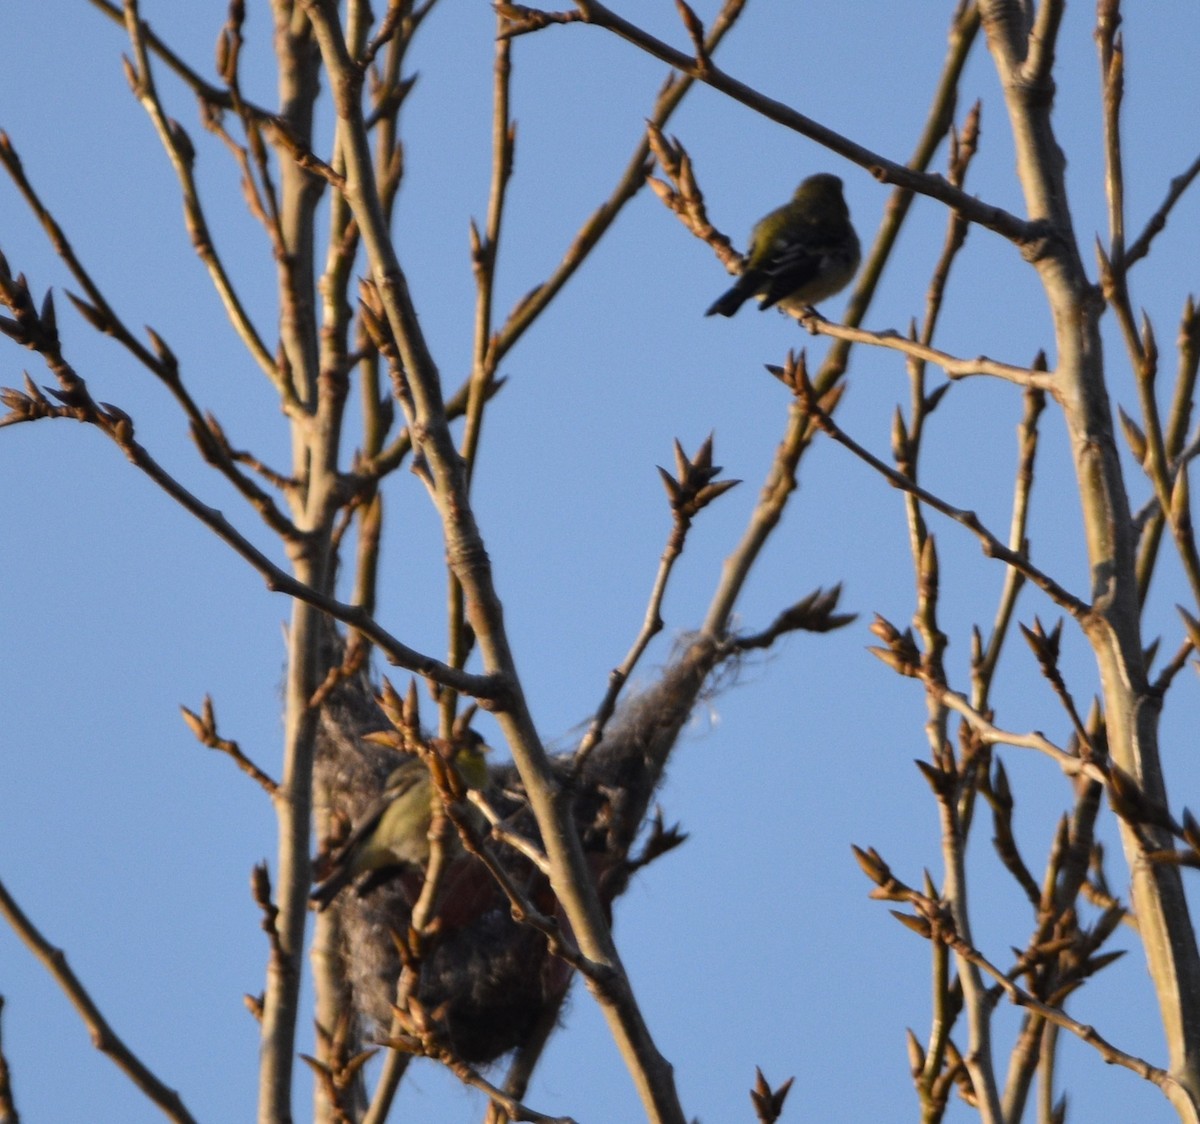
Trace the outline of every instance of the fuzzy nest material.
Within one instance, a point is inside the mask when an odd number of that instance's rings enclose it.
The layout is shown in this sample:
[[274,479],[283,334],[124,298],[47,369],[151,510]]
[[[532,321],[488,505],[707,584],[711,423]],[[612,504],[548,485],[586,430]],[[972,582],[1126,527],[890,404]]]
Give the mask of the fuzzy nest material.
[[[466,1061],[485,1064],[522,1045],[547,1021],[555,1018],[570,982],[570,968],[548,952],[545,938],[535,928],[513,921],[509,903],[478,859],[460,852],[447,864],[438,907],[440,933],[422,955],[416,996],[427,1011],[437,1011],[445,1035],[455,1052]],[[622,704],[579,774],[574,815],[584,850],[603,900],[608,907],[629,883],[630,851],[662,775],[667,757],[720,658],[714,645],[697,639],[648,687]],[[337,931],[336,954],[362,1039],[388,1033],[401,963],[392,934],[407,932],[421,876],[403,871],[358,893],[353,887],[342,892],[328,910]],[[362,739],[365,734],[389,727],[364,678],[341,685],[323,704],[317,767],[317,790],[328,794],[329,810],[352,823],[380,793],[396,758],[393,750]],[[519,833],[537,842],[538,834],[513,765],[492,766],[490,802]],[[560,917],[545,877],[511,848],[493,845],[509,875],[539,910]],[[565,776],[571,757],[562,754],[554,764]]]

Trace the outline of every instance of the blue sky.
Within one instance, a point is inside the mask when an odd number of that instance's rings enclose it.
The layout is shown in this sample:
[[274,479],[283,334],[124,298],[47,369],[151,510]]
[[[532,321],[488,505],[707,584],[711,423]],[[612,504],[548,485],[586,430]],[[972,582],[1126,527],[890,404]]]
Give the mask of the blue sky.
[[[0,706],[0,878],[84,980],[118,1032],[203,1120],[250,1119],[256,1096],[257,1030],[240,997],[261,989],[266,952],[247,886],[251,864],[276,853],[268,800],[226,761],[196,745],[177,714],[212,694],[222,728],[270,773],[278,772],[285,602],[92,432],[61,422],[6,428],[0,436],[7,530],[0,538]],[[903,1032],[928,1033],[928,948],[869,899],[849,845],[876,846],[907,881],[940,866],[935,808],[912,759],[926,756],[923,695],[866,654],[873,611],[906,626],[914,601],[900,496],[828,441],[805,460],[800,491],[739,604],[739,623],[752,631],[815,586],[842,581],[856,625],[827,637],[795,636],[744,665],[736,681],[699,710],[672,761],[661,802],[692,838],[641,876],[617,908],[616,935],[649,1024],[675,1071],[685,1110],[709,1123],[747,1118],[755,1064],[774,1082],[797,1077],[786,1120],[915,1120]],[[543,737],[569,746],[636,632],[670,522],[655,467],[716,431],[716,461],[745,482],[699,519],[664,607],[667,627],[642,669],[645,677],[700,620],[786,423],[788,394],[762,368],[804,345],[816,365],[827,346],[777,315],[700,316],[728,279],[712,256],[646,190],[504,366],[509,382],[490,410],[474,495],[527,693]],[[76,248],[131,325],[152,324],[180,357],[188,384],[239,444],[282,466],[289,440],[269,387],[238,345],[188,243],[170,170],[121,73],[124,33],[85,4],[54,0],[0,10],[0,121]],[[499,279],[502,311],[545,276],[630,157],[664,70],[598,29],[569,26],[516,42],[513,99],[519,142]],[[446,386],[455,388],[469,368],[473,298],[466,225],[486,209],[493,16],[483,0],[442,0],[411,55],[420,79],[405,113],[407,171],[395,239]],[[927,5],[752,2],[718,57],[726,70],[893,159],[908,158],[941,65],[948,16]],[[813,170],[839,173],[858,230],[869,243],[888,195],[868,174],[707,89],[696,89],[668,127],[690,150],[714,222],[742,245],[749,226]],[[93,1047],[65,1000],[10,932],[0,931],[3,1042],[24,1117],[66,1123],[160,1118]],[[1127,202],[1134,232],[1195,155],[1200,12],[1180,0],[1128,11]],[[0,248],[38,293],[54,286],[67,354],[99,398],[127,409],[153,453],[273,555],[281,552],[199,461],[175,406],[113,342],[95,337],[60,297],[68,278],[7,181],[0,181]],[[923,480],[1005,533],[1021,398],[1009,387],[974,379],[955,386],[931,421]],[[958,262],[938,343],[950,352],[1024,363],[1053,342],[1036,278],[1008,243],[977,228]],[[404,472],[389,483],[381,619],[404,642],[437,653],[444,648],[442,546],[422,488]],[[638,1119],[637,1098],[592,1000],[579,989],[527,1101],[587,1122]],[[1056,118],[1084,260],[1105,223],[1092,5],[1073,4],[1062,25]],[[222,149],[200,130],[189,95],[160,73],[169,109],[192,133],[217,241],[264,324],[274,307],[270,263]],[[1088,589],[1073,480],[1060,418],[1046,411],[1031,528],[1034,560],[1078,594]],[[949,673],[965,687],[970,625],[990,623],[1003,574],[962,530],[930,516],[940,551]],[[1166,397],[1179,312],[1198,281],[1200,202],[1186,198],[1134,282],[1163,348]],[[1158,1065],[1165,1054],[1140,950],[1131,953],[1072,999],[1073,1014]],[[1076,1119],[1167,1121],[1174,1116],[1157,1090],[1065,1039],[1061,1074]],[[941,205],[919,199],[868,318],[870,327],[904,329],[919,314],[945,225]],[[983,98],[983,140],[967,189],[1021,211],[1000,89],[980,43],[965,79],[960,110]],[[908,382],[894,353],[855,352],[842,424],[882,456]],[[1032,925],[979,828],[970,854],[978,941],[1001,962]],[[1052,762],[1008,749],[1022,844],[1036,873],[1070,789]],[[995,698],[1002,724],[1065,741],[1068,726],[1026,649],[1014,642]],[[1164,764],[1175,804],[1196,806],[1195,675],[1187,670],[1173,688],[1164,725]],[[429,1063],[413,1067],[401,1097],[405,1121],[478,1120],[483,1104]],[[225,5],[143,3],[143,16],[206,74]],[[1175,650],[1185,589],[1168,561],[1150,603],[1147,631]],[[250,4],[248,94],[270,103],[269,13]],[[1066,629],[1064,667],[1081,701],[1098,689],[1082,638]],[[672,3],[618,5],[674,43],[685,43]],[[0,385],[49,381],[29,352],[0,347]],[[1136,401],[1109,318],[1110,394],[1129,408]],[[1113,887],[1128,885],[1111,821],[1105,816]],[[1057,619],[1053,606],[1026,593],[1019,618]],[[1005,1010],[996,1017],[1001,1045],[1017,1023]],[[1127,461],[1135,505],[1147,488]],[[299,1118],[307,1114],[308,1078],[300,1074]]]

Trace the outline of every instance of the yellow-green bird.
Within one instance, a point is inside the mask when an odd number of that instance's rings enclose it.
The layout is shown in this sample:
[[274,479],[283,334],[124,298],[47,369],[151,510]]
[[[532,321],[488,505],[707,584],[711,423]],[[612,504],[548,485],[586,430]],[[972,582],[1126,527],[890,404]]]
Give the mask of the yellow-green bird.
[[736,283],[706,310],[706,315],[733,316],[748,298],[758,296],[760,310],[777,305],[796,312],[836,293],[850,283],[860,263],[860,247],[844,198],[841,178],[824,172],[808,177],[799,185],[790,202],[767,215],[755,225],[742,271]]
[[[311,891],[310,898],[319,910],[324,910],[343,888],[361,874],[403,864],[423,868],[429,862],[430,846],[428,835],[434,812],[434,801],[441,801],[432,783],[428,767],[422,759],[414,756],[399,766],[391,773],[379,798],[371,805],[332,859],[328,875]],[[477,733],[469,731],[459,739],[451,760],[461,779],[470,788],[487,789],[489,772],[484,755],[488,748]]]

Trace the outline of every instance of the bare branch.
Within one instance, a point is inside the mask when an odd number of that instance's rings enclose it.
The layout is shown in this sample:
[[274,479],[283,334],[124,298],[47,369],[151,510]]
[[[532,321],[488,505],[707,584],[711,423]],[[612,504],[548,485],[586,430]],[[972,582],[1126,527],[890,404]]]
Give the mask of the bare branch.
[[286,390],[277,367],[253,324],[215,248],[202,205],[194,175],[194,150],[179,124],[168,117],[159,98],[153,78],[143,24],[140,19],[137,0],[125,0],[126,25],[136,60],[136,68],[127,65],[127,75],[131,88],[152,122],[180,183],[188,231],[197,254],[208,270],[213,285],[224,305],[227,316],[246,348],[283,396]]
[[505,692],[501,681],[493,676],[472,675],[450,667],[399,642],[359,606],[348,605],[315,590],[277,566],[233,526],[217,509],[208,506],[169,474],[133,436],[133,425],[129,416],[117,408],[93,402],[83,382],[60,357],[50,364],[59,376],[71,404],[56,406],[12,390],[3,391],[3,402],[10,410],[0,421],[0,426],[46,417],[71,418],[95,425],[113,439],[130,461],[259,572],[272,592],[279,592],[310,605],[364,634],[395,664],[475,698],[500,699]]
[[176,1091],[166,1086],[132,1051],[111,1027],[85,987],[70,967],[64,952],[50,943],[20,908],[0,881],[0,914],[66,995],[90,1033],[94,1046],[109,1057],[124,1074],[171,1120],[181,1124],[194,1124],[194,1120]]
[[210,696],[205,696],[201,714],[197,714],[184,707],[180,707],[185,723],[194,736],[205,746],[228,754],[239,768],[259,784],[270,797],[277,794],[278,784],[243,754],[237,742],[220,737],[217,730],[214,708]]
[[1030,563],[1027,558],[1006,546],[982,524],[974,512],[957,508],[919,486],[877,458],[847,435],[833,420],[827,411],[813,399],[811,386],[798,368],[792,367],[799,377],[795,383],[799,403],[803,411],[811,417],[816,425],[887,479],[892,485],[919,498],[926,504],[965,527],[978,538],[985,554],[1019,570],[1029,580],[1074,617],[1080,619],[1089,614],[1088,606]]
[[[582,225],[553,273],[529,292],[509,314],[490,345],[488,360],[493,369],[577,270],[628,202],[646,182],[650,167],[650,144],[647,137],[642,137],[612,192]],[[664,128],[678,105],[694,84],[694,78],[671,75],[662,87],[648,121],[651,130]],[[704,41],[704,49],[710,56],[740,16],[747,0],[726,0]]]
[[603,1010],[651,1119],[680,1124],[684,1121],[670,1066],[657,1050],[620,963],[605,912],[594,887],[565,803],[557,799],[557,786],[522,692],[486,552],[471,508],[461,461],[448,427],[438,371],[429,352],[389,233],[372,174],[370,150],[358,94],[359,83],[338,24],[336,5],[327,0],[303,0],[334,91],[336,108],[345,135],[346,193],[362,236],[372,273],[403,362],[404,383],[400,399],[428,470],[426,481],[442,521],[449,564],[462,586],[486,666],[495,670],[506,688],[503,706],[497,715],[514,755],[554,871],[551,882],[585,956],[603,967],[608,976],[605,988],[597,989]]
[[712,463],[713,439],[711,433],[692,459],[687,458],[677,440],[675,444],[678,479],[660,468],[673,514],[673,527],[661,557],[640,631],[621,664],[610,673],[608,688],[575,754],[572,775],[577,776],[591,753],[602,739],[606,725],[614,713],[620,693],[650,642],[663,628],[661,608],[675,564],[681,555],[694,517],[699,511],[739,482],[732,480],[714,482],[721,469]]
[[1120,264],[1126,269],[1148,254],[1154,238],[1164,229],[1171,210],[1200,173],[1200,155],[1184,171],[1170,180],[1170,186],[1164,201],[1148,220],[1141,234],[1128,246]]
[[942,176],[919,173],[863,146],[747,86],[712,64],[702,67],[691,57],[674,49],[594,0],[574,0],[582,22],[605,28],[690,77],[702,81],[765,117],[817,142],[867,170],[880,182],[892,184],[937,199],[961,213],[969,220],[993,230],[1018,245],[1027,257],[1041,253],[1040,243],[1051,234],[1044,226],[1026,221],[1000,208],[988,205],[952,186]]
[[[797,484],[798,466],[814,435],[811,419],[793,402],[786,429],[760,493],[760,499],[742,537],[727,560],[707,613],[704,628],[711,636],[723,636],[744,583],[779,520]],[[947,53],[923,129],[910,160],[910,167],[919,171],[927,167],[951,124],[959,80],[980,26],[977,9],[972,5],[953,16]],[[846,314],[848,323],[857,325],[862,320],[909,211],[912,194],[898,188],[891,199],[873,244],[861,269]],[[840,340],[831,347],[814,382],[818,396],[831,411],[839,399],[838,385],[847,365],[850,343]]]
[[826,335],[851,342],[864,343],[898,351],[913,358],[940,366],[952,380],[973,376],[991,376],[1022,387],[1054,393],[1055,384],[1053,372],[1015,366],[995,361],[983,356],[972,359],[957,358],[930,346],[907,338],[893,330],[874,332],[829,321],[814,310],[798,316],[802,325],[813,334]]
[[[0,1120],[5,1124],[20,1124],[19,1114],[16,1107],[15,1098],[12,1086],[11,1073],[7,1058],[0,1045]],[[0,995],[0,1015],[3,1011],[4,1001]]]

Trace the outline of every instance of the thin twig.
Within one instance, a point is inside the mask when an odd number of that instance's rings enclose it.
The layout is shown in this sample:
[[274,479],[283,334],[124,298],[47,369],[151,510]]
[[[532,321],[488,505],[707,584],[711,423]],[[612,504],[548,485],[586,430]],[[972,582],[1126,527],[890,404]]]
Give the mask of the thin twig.
[[[1041,391],[1027,390],[1024,396],[1024,412],[1018,428],[1018,458],[1008,542],[1009,549],[1018,553],[1027,553],[1026,534],[1038,441],[1038,422],[1045,405],[1045,396]],[[980,711],[987,708],[991,685],[1004,643],[1009,632],[1018,595],[1026,579],[1018,569],[1005,568],[1003,585],[990,635],[972,671],[974,703]]]
[[[12,1083],[11,1072],[7,1058],[0,1044],[0,1124],[20,1124],[19,1114],[16,1106]],[[0,995],[0,1014],[2,1014],[5,1000]]]
[[150,118],[179,181],[188,231],[194,248],[208,271],[213,285],[225,308],[227,316],[247,350],[270,379],[283,399],[286,389],[278,368],[251,320],[215,247],[200,198],[194,174],[194,151],[178,123],[169,119],[163,107],[154,82],[144,26],[140,18],[137,0],[125,0],[125,23],[137,65],[126,69],[132,90]]
[[953,186],[941,176],[917,172],[853,141],[735,79],[711,63],[703,67],[692,57],[673,48],[594,0],[575,0],[582,22],[605,28],[683,73],[707,84],[765,117],[813,140],[866,169],[881,182],[893,184],[939,200],[962,213],[970,220],[997,232],[1028,252],[1037,252],[1036,246],[1051,233],[1040,224],[1029,222],[1001,208],[989,205]]
[[1119,1049],[1102,1036],[1091,1026],[1074,1019],[1059,1007],[1044,1003],[1017,985],[977,950],[966,945],[951,933],[940,938],[946,940],[959,954],[993,978],[1014,1005],[1022,1007],[1069,1032],[1097,1051],[1106,1063],[1124,1067],[1166,1092],[1170,1086],[1177,1085],[1177,1080],[1169,1073],[1136,1056]]
[[1068,777],[1083,776],[1103,784],[1107,783],[1108,777],[1102,768],[1056,745],[1038,731],[1023,734],[1003,729],[995,725],[983,714],[974,708],[965,696],[947,687],[931,688],[927,683],[927,689],[936,689],[939,701],[962,716],[981,740],[988,744],[1001,744],[1038,751],[1053,759]]
[[[294,536],[295,528],[271,497],[238,469],[236,462],[249,454],[235,454],[226,441],[221,427],[211,414],[202,411],[183,383],[176,358],[162,338],[151,329],[147,329],[154,347],[153,352],[138,340],[118,316],[77,256],[65,234],[26,176],[19,157],[6,134],[0,131],[0,160],[48,236],[55,251],[87,293],[88,303],[67,293],[74,306],[96,330],[113,337],[166,387],[180,405],[188,421],[191,433],[201,453],[250,503],[269,527],[285,539]],[[0,285],[9,286],[13,279],[3,270]]]
[[603,737],[607,725],[615,711],[618,698],[634,669],[651,641],[663,628],[662,605],[674,566],[681,555],[690,524],[681,524],[677,519],[661,556],[640,629],[622,662],[610,671],[607,689],[574,755],[573,770],[576,775]]
[[[281,148],[298,166],[319,176],[336,186],[340,185],[340,179],[327,164],[300,143],[279,115],[246,99],[238,92],[215,86],[208,82],[153,33],[148,22],[140,21],[143,37],[150,51],[164,62],[172,72],[184,82],[200,100],[217,109],[233,110],[247,116],[271,133]],[[107,0],[89,0],[91,4],[119,25],[125,26],[126,18],[122,6]]]
[[1165,227],[1170,213],[1177,202],[1200,173],[1200,155],[1183,172],[1171,179],[1166,197],[1161,205],[1148,220],[1142,232],[1128,247],[1121,260],[1121,264],[1125,269],[1148,254],[1153,240]]
[[981,356],[971,359],[959,358],[915,340],[910,339],[893,330],[875,332],[829,321],[813,309],[798,317],[805,328],[815,335],[819,334],[856,343],[868,344],[898,351],[913,358],[932,363],[942,368],[950,379],[954,380],[974,376],[991,376],[1019,386],[1055,393],[1054,372],[1010,365]]
[[799,390],[802,407],[822,430],[883,476],[895,487],[910,492],[928,505],[971,531],[979,540],[985,555],[995,558],[1016,569],[1074,618],[1083,620],[1090,611],[1087,605],[1029,562],[1025,556],[1009,548],[985,527],[973,511],[957,508],[919,486],[876,457],[846,434],[827,412],[812,397],[812,389],[810,385],[807,390]]
[[[469,490],[476,467],[489,388],[495,378],[495,366],[488,361],[492,333],[495,276],[507,192],[513,169],[517,127],[510,114],[511,42],[498,33],[494,48],[492,128],[491,132],[492,166],[486,219],[482,233],[470,222],[471,253],[476,289],[472,369],[466,385],[467,394],[464,429],[460,447],[466,478],[466,486]],[[452,570],[447,571],[447,663],[460,667],[466,664],[473,640],[466,621],[463,589]],[[442,727],[447,730],[454,721],[459,699],[447,690],[440,699]],[[497,12],[497,31],[503,30],[504,17]]]
[[69,966],[65,953],[50,943],[19,907],[0,881],[0,914],[64,992],[88,1029],[95,1047],[110,1058],[157,1107],[178,1124],[195,1124],[194,1119],[175,1090],[169,1088],[145,1066],[111,1027],[82,983]]
[[[813,436],[810,418],[793,402],[785,431],[760,492],[760,497],[740,541],[726,560],[702,627],[710,636],[723,636],[750,571],[778,523],[797,484],[799,463]],[[953,16],[946,57],[921,135],[915,146],[909,167],[920,171],[927,168],[951,123],[959,80],[980,26],[978,11],[973,3]],[[912,193],[900,188],[892,196],[858,278],[846,312],[847,323],[858,324],[864,317],[911,206]],[[836,402],[835,393],[847,365],[850,347],[849,341],[835,341],[813,381],[819,396],[832,407]]]
[[[493,369],[573,275],[620,213],[624,206],[645,184],[649,169],[650,143],[644,135],[639,141],[618,182],[608,197],[582,225],[553,273],[533,289],[514,307],[490,344],[488,360]],[[693,87],[695,78],[673,74],[664,82],[648,121],[649,127],[663,129],[682,99]],[[704,49],[710,57],[742,13],[746,0],[726,0],[721,10],[714,19],[704,43]]]
[[100,406],[91,399],[82,380],[60,358],[47,362],[59,377],[75,405],[56,406],[42,399],[40,403],[27,392],[4,390],[3,401],[10,411],[0,419],[0,427],[47,417],[80,420],[94,424],[112,438],[129,460],[171,497],[217,535],[264,578],[268,589],[306,603],[367,636],[392,663],[475,698],[500,699],[505,693],[502,679],[493,675],[473,675],[448,666],[401,643],[359,606],[346,604],[313,589],[277,566],[214,508],[208,506],[167,472],[133,436],[133,424],[128,415],[115,406]]
[[236,741],[220,737],[216,727],[215,711],[210,697],[206,695],[202,707],[201,714],[197,714],[185,707],[179,707],[185,722],[196,739],[207,747],[227,754],[239,768],[259,784],[269,796],[276,796],[279,785],[243,753]]

